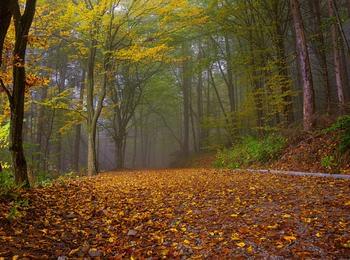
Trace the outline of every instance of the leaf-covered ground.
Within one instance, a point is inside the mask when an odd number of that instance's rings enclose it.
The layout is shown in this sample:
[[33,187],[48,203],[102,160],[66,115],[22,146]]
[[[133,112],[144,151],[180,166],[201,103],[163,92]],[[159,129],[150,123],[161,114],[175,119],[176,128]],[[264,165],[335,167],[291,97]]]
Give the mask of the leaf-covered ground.
[[16,220],[9,220],[9,212],[15,206],[4,199],[0,202],[0,256],[59,257],[59,259],[82,257],[109,257],[138,259],[142,257],[201,258],[217,256],[224,257],[264,257],[345,258],[350,256],[350,182],[346,180],[336,180],[325,178],[282,176],[269,174],[233,173],[226,171],[202,169],[190,169],[186,170],[172,170],[112,173],[92,178],[84,178],[58,183],[51,187],[22,192],[20,200],[29,203],[19,203]]

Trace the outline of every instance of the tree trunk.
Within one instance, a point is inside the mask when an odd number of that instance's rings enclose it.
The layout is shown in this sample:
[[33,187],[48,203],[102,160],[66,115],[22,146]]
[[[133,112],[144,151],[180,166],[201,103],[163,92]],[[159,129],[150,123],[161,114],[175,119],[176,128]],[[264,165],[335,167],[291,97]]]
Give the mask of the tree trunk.
[[133,149],[132,166],[134,169],[136,165],[137,153],[137,147],[138,133],[138,129],[136,120],[136,116],[134,116],[134,136]]
[[116,138],[115,143],[116,157],[117,169],[123,169],[124,167],[125,150],[124,147],[124,138],[120,137],[118,138]]
[[226,53],[227,73],[227,85],[229,97],[230,109],[232,121],[233,121],[233,114],[232,114],[235,110],[235,95],[234,90],[233,75],[232,60],[231,53],[231,49],[229,39],[227,35],[225,35],[225,47]]
[[293,102],[290,94],[285,94],[292,90],[291,89],[290,84],[284,82],[290,79],[289,72],[288,74],[287,60],[284,41],[284,34],[280,24],[276,24],[276,38],[277,60],[278,72],[280,77],[281,77],[283,83],[281,88],[282,92],[284,95],[284,105],[283,112],[284,122],[283,122],[286,126],[293,122],[294,120]]
[[[45,109],[43,106],[39,105],[38,107],[37,124],[36,130],[36,134],[37,152],[36,150],[37,155],[35,156],[37,168],[38,170],[43,169],[45,165],[44,164],[45,158],[42,158],[45,146],[45,137],[47,137],[47,134],[45,130],[44,130],[46,125],[47,128],[47,120],[46,116]],[[40,99],[43,101],[47,98],[47,89],[46,87],[41,90],[41,95]]]
[[26,82],[25,61],[26,51],[29,31],[34,17],[35,11],[36,0],[27,0],[26,3],[25,10],[22,16],[19,5],[17,1],[13,5],[13,11],[15,27],[15,40],[13,68],[13,90],[10,99],[11,118],[10,121],[10,147],[16,184],[28,187],[29,183],[27,172],[27,165],[24,153],[23,144],[23,123],[24,113],[25,91]]
[[87,90],[87,110],[88,114],[87,125],[88,150],[88,163],[87,161],[88,166],[87,173],[88,171],[88,176],[97,175],[96,154],[96,131],[97,121],[95,121],[94,97],[94,68],[95,64],[96,52],[95,42],[92,40],[90,49],[89,50],[88,68],[87,73],[87,79],[88,83]]
[[3,45],[11,22],[12,14],[8,3],[5,2],[7,1],[2,1],[0,4],[0,68],[2,64]]
[[300,60],[302,80],[303,82],[303,118],[304,130],[309,131],[314,128],[314,122],[315,106],[314,93],[313,82],[311,68],[307,46],[304,27],[302,18],[300,10],[300,4],[298,0],[290,0],[291,8],[295,30],[298,50],[298,55]]
[[[341,40],[339,36],[339,30],[336,21],[333,21],[331,28],[331,35],[333,48],[334,70],[336,81],[337,94],[339,107],[339,111],[342,115],[344,108],[345,103],[344,92],[344,84],[342,74],[341,54],[340,51]],[[333,0],[328,0],[328,7],[329,15],[331,19],[335,19],[335,13]]]
[[325,41],[323,34],[322,28],[321,13],[320,0],[309,0],[309,4],[311,9],[312,9],[314,20],[314,29],[316,36],[316,53],[318,57],[320,63],[323,82],[325,90],[326,98],[326,110],[327,114],[330,114],[331,108],[331,87],[329,77],[329,72],[327,62],[327,57]]
[[[80,149],[81,135],[81,131],[82,125],[80,124],[79,123],[76,127],[75,131],[74,150],[74,155],[73,168],[75,172],[79,172],[80,162]],[[80,104],[83,105],[84,93],[85,85],[85,81],[86,73],[84,69],[82,73],[82,78],[80,84],[80,94],[79,98],[80,100]]]
[[88,133],[88,159],[88,176],[92,176],[97,174],[96,154],[96,127],[95,129],[92,125],[92,131]]
[[[202,126],[203,114],[204,114],[203,101],[203,81],[202,72],[201,70],[198,74],[197,93],[197,103],[198,117],[197,121],[198,133],[198,147],[199,151],[201,151],[203,147],[203,143],[205,136],[204,130]],[[201,57],[201,51],[200,53],[200,59]]]
[[[191,83],[190,70],[189,63],[186,59],[183,63],[182,74],[183,80],[182,84],[183,98],[183,112],[184,118],[183,118],[184,128],[184,132],[183,151],[183,156],[186,157],[189,155],[189,147],[190,115],[190,91]],[[190,47],[189,49],[188,43],[184,43],[183,46],[183,52],[184,56],[187,56],[189,52]]]

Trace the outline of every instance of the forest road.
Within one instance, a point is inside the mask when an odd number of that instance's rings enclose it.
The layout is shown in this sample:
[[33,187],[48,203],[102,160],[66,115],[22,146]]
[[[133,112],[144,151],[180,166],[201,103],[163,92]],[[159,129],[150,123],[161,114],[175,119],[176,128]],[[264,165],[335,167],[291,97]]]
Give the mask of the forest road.
[[135,259],[152,257],[156,259],[163,258],[210,258],[217,256],[225,258],[239,257],[246,258],[251,257],[322,258],[347,258],[350,254],[350,180],[311,177],[307,176],[300,177],[272,174],[256,174],[244,172],[233,175],[232,171],[211,169],[175,169],[170,170],[129,171],[103,174],[95,177],[88,177],[58,181],[48,187],[22,191],[17,201],[0,200],[0,256],[27,256],[35,258],[42,257],[61,259],[82,257],[97,258],[106,258],[110,257]]

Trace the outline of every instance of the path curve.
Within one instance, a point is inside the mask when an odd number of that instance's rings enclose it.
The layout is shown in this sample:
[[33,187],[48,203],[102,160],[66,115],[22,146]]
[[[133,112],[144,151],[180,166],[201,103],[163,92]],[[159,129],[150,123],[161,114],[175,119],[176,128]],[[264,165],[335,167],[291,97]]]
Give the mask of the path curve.
[[341,174],[337,174],[317,173],[308,172],[292,171],[275,170],[257,169],[237,169],[233,171],[240,172],[249,172],[253,173],[270,174],[282,174],[292,176],[301,176],[306,177],[304,176],[319,177],[324,177],[328,178],[341,179],[350,180],[350,175]]

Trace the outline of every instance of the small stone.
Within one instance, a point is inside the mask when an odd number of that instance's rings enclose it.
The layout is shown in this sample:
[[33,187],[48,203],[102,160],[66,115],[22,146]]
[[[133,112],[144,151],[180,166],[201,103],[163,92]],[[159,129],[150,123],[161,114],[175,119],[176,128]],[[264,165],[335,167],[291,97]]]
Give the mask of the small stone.
[[127,234],[129,236],[136,236],[137,235],[137,231],[135,230],[129,230]]
[[92,257],[100,257],[101,256],[101,252],[96,249],[93,248],[89,250],[89,256]]
[[81,249],[81,253],[82,252],[85,254],[89,252],[90,246],[88,244],[84,244]]
[[67,215],[66,214],[66,218],[71,219],[77,218],[76,217],[76,215],[72,212],[70,213]]

